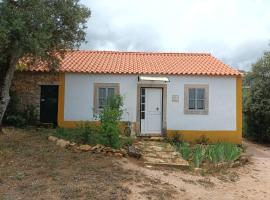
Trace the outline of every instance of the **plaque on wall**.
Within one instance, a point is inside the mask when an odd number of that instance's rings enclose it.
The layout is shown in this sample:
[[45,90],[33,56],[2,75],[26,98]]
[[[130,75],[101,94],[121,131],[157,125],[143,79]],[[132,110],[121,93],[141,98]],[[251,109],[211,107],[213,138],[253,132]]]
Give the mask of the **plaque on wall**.
[[172,95],[172,102],[179,102],[179,95]]

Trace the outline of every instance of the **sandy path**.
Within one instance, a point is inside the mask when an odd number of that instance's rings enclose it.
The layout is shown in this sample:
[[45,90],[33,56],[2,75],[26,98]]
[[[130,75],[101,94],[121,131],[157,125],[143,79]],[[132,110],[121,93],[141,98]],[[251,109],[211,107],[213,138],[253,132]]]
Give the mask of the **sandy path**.
[[[226,200],[233,199],[254,199],[258,200],[263,199],[270,199],[270,148],[248,142],[244,142],[248,147],[246,151],[252,155],[251,163],[243,167],[232,169],[225,173],[214,176],[203,176],[191,174],[190,172],[186,172],[179,170],[174,170],[156,169],[139,166],[132,162],[124,162],[123,165],[126,169],[139,171],[146,176],[144,177],[158,180],[156,186],[157,188],[159,183],[162,186],[166,185],[169,190],[173,193],[171,199],[222,199]],[[162,197],[162,190],[159,196],[151,194],[151,190],[148,191],[148,187],[138,183],[127,186],[131,189],[130,199],[167,199]]]

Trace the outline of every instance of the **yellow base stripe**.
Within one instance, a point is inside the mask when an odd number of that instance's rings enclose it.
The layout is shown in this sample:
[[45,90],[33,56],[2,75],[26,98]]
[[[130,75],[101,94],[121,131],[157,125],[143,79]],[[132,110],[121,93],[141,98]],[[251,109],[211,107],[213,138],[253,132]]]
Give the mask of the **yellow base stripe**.
[[167,135],[169,138],[173,136],[175,134],[180,134],[183,138],[183,140],[189,142],[194,143],[198,140],[203,136],[208,139],[209,144],[210,143],[223,142],[228,142],[236,144],[241,144],[242,142],[242,137],[239,131],[201,131],[181,130],[167,130]]

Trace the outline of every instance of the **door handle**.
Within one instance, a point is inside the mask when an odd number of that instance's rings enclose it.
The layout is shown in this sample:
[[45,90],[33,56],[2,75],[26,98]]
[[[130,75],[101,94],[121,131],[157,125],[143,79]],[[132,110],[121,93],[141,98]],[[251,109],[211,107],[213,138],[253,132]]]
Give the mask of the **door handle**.
[[156,110],[159,111],[159,107],[157,107]]
[[44,102],[46,100],[43,98],[42,97],[41,102]]

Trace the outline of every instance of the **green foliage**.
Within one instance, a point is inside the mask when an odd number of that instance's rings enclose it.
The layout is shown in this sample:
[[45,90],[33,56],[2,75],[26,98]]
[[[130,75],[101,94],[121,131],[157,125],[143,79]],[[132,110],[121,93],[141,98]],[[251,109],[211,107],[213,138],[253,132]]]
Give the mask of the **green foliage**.
[[72,49],[79,46],[81,42],[85,39],[85,31],[87,19],[90,15],[89,9],[78,3],[78,0],[52,0],[48,1],[40,0],[17,0],[19,1],[2,0],[0,3],[0,12],[1,16],[0,21],[0,38],[1,42],[0,47],[0,63],[8,61],[10,55],[16,52],[20,54],[19,57],[30,55],[49,62],[50,64],[54,64],[59,59],[53,54],[57,51],[63,52],[66,49]]
[[196,144],[196,145],[192,147],[189,143],[185,142],[174,142],[176,143],[172,143],[178,152],[180,152],[183,158],[184,159],[191,162],[191,165],[197,168],[200,167],[204,163],[210,165],[214,164],[215,165],[219,163],[226,162],[232,162],[238,159],[241,154],[243,150],[243,149],[234,144],[228,143],[219,143],[208,145]]
[[11,91],[10,94],[11,98],[7,108],[7,110],[4,116],[3,122],[6,126],[7,125],[18,127],[24,127],[28,125],[35,125],[37,122],[37,112],[34,106],[30,105],[26,106],[26,108],[24,109],[19,109],[18,105],[19,101],[19,99],[16,93],[17,92]]
[[254,64],[251,72],[246,76],[244,81],[250,85],[250,89],[246,93],[244,97],[244,109],[243,109],[247,126],[245,135],[260,142],[270,142],[270,52],[266,52],[263,57]]
[[210,145],[206,148],[205,157],[205,159],[211,163],[218,164],[216,163],[227,162],[232,162],[237,159],[238,159],[241,154],[242,151],[241,148],[240,148],[233,144],[227,143],[216,143],[218,144]]
[[[1,89],[0,94],[0,101],[2,102],[0,108],[0,123],[2,126],[2,119],[8,103],[7,100],[9,96],[8,94],[13,74],[16,68],[23,69],[30,66],[34,68],[40,65],[36,64],[42,62],[50,68],[55,68],[59,65],[61,58],[63,58],[66,51],[78,48],[85,39],[85,32],[87,20],[90,15],[90,10],[79,3],[79,0],[11,0],[0,0],[0,50],[0,85]],[[15,117],[10,117],[10,119],[15,119]],[[3,82],[9,80],[6,84]]]
[[78,143],[96,144],[101,144],[112,147],[117,149],[121,147],[130,146],[133,142],[133,138],[129,137],[124,137],[120,138],[120,129],[119,124],[122,114],[123,98],[119,95],[114,95],[116,96],[111,96],[108,100],[107,104],[101,112],[99,116],[100,120],[100,125],[97,125],[97,123],[83,122],[79,124],[75,129],[61,129],[63,128],[58,129],[54,135],[65,139],[71,141]]
[[100,132],[101,136],[101,140],[102,144],[113,147],[114,148],[120,148],[120,141],[119,137],[120,133],[119,123],[123,112],[122,108],[123,104],[123,100],[121,96],[119,95],[116,95],[109,97],[107,104],[101,112],[99,118],[100,116],[101,126]]
[[182,156],[185,160],[189,160],[189,159],[191,155],[191,149],[189,143],[185,142],[183,142],[180,146],[180,152]]
[[204,150],[201,145],[196,145],[194,149],[193,155],[192,159],[193,157],[193,163],[196,168],[200,167],[201,164],[204,157]]
[[131,146],[134,140],[134,138],[130,137],[121,137],[120,139],[120,143],[122,148],[125,147]]
[[18,115],[11,115],[7,116],[4,120],[5,120],[4,123],[6,125],[13,126],[21,128],[26,126],[26,121],[21,114],[16,114]]
[[90,144],[94,145],[98,143],[100,143],[100,139],[99,130],[100,126],[94,123],[86,122],[82,122],[78,124],[76,128],[72,129],[61,128],[57,128],[55,133],[52,135],[56,135],[54,136],[65,139],[69,141],[74,142],[81,144]]

